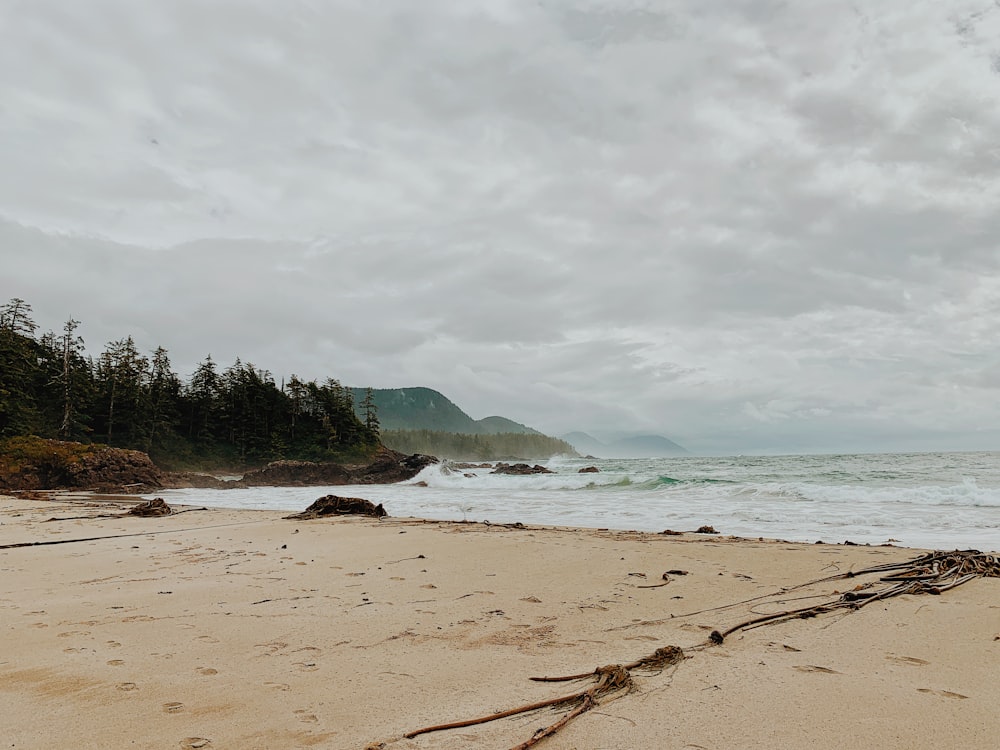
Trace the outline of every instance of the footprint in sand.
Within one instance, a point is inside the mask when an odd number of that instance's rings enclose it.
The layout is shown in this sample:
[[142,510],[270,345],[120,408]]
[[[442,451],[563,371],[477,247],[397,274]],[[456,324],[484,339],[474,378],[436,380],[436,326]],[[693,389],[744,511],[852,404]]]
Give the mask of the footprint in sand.
[[106,644],[109,648],[120,648],[122,644],[119,642],[115,641],[111,640],[113,641],[107,641]]
[[925,688],[918,688],[917,691],[923,693],[954,699],[968,699],[969,696],[949,691],[941,690],[936,690]]
[[912,666],[924,666],[929,664],[931,662],[914,657],[887,655],[886,659],[900,664]]
[[184,704],[180,702],[170,702],[163,704],[163,711],[166,713],[178,713],[184,711]]
[[133,682],[125,682],[119,683],[116,687],[119,691],[129,692],[137,690],[138,688],[137,684]]
[[211,643],[209,644],[219,643],[219,639],[208,635],[202,635],[204,636],[199,636],[193,639],[204,643]]
[[267,643],[255,644],[255,648],[259,648],[266,649],[267,653],[259,654],[262,656],[270,655],[279,652],[288,647],[289,644],[281,641],[273,641]]
[[300,722],[309,723],[318,723],[318,717],[314,714],[310,713],[306,710],[295,710],[293,713],[295,714]]
[[814,665],[798,665],[793,668],[799,671],[809,673],[838,674],[842,674],[834,670],[826,667]]
[[67,631],[58,634],[58,637],[64,638],[68,637],[77,636],[85,636],[90,635],[90,631]]
[[314,662],[296,662],[292,664],[299,667],[300,671],[309,671],[309,672],[318,670],[319,666]]
[[283,691],[287,691],[290,689],[290,685],[286,683],[265,682],[264,685],[266,687]]
[[297,653],[304,652],[308,655],[314,656],[318,656],[322,654],[322,649],[317,647],[309,646],[305,646],[293,650],[291,653]]
[[125,664],[125,661],[120,659],[115,659],[105,662],[110,666],[121,666]]
[[211,740],[206,738],[194,737],[189,737],[180,741],[179,746],[187,750],[197,750],[201,748],[206,748],[211,746]]
[[198,667],[196,670],[198,673],[204,676],[209,676],[218,674],[218,670],[212,668],[202,667]]

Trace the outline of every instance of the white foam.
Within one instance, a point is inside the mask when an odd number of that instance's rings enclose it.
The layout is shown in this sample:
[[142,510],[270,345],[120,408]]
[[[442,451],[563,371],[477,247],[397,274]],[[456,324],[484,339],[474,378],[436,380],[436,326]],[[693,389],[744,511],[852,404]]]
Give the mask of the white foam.
[[[882,543],[893,537],[906,546],[1000,550],[1000,471],[995,454],[930,454],[923,456],[821,456],[624,461],[560,460],[547,464],[557,473],[522,476],[492,475],[489,469],[456,470],[447,466],[430,466],[411,481],[393,485],[222,490],[175,490],[157,493],[171,503],[298,511],[325,494],[356,496],[383,503],[391,515],[504,523],[514,522],[659,531],[664,529],[689,530],[710,524],[724,534],[806,541],[853,541],[859,543]],[[601,473],[578,474],[579,467],[596,463]]]

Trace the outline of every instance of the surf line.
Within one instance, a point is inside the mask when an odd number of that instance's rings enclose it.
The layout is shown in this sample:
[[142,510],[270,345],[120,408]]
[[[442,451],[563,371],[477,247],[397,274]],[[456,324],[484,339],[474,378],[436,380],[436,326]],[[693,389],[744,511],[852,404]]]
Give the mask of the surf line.
[[179,533],[225,527],[247,525],[261,523],[270,519],[261,519],[252,521],[235,522],[179,529],[162,530],[100,536],[85,538],[58,540],[25,542],[4,545],[0,545],[0,550],[17,548],[63,544],[111,539],[172,533]]

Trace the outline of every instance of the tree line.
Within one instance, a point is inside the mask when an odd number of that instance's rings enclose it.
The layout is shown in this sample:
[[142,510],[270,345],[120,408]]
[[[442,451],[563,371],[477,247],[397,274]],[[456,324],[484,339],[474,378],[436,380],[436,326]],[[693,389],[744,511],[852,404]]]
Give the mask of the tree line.
[[568,443],[559,439],[536,433],[465,434],[430,430],[382,430],[382,440],[386,446],[403,453],[423,453],[456,460],[473,461],[486,461],[548,458],[558,455],[577,456],[575,449]]
[[343,460],[367,456],[380,444],[379,421],[371,389],[357,406],[351,391],[334,379],[304,381],[293,375],[278,385],[271,373],[239,359],[222,370],[209,354],[186,382],[173,372],[167,350],[160,346],[148,354],[140,352],[131,336],[109,343],[96,358],[86,353],[83,339],[78,335],[79,321],[68,319],[60,333],[49,332],[39,336],[30,305],[17,297],[0,308],[0,438],[30,435],[103,444],[146,451],[156,463],[168,468],[239,468],[276,459]]

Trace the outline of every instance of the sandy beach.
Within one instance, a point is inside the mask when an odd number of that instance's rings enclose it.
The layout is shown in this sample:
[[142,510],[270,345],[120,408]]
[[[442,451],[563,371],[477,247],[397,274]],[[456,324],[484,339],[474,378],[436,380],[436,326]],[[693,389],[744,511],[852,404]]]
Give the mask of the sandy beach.
[[0,545],[83,541],[0,548],[0,737],[9,748],[494,748],[515,747],[567,711],[544,709],[483,724],[404,738],[420,727],[482,716],[581,690],[589,684],[532,682],[529,677],[573,674],[638,659],[664,646],[679,646],[687,657],[675,665],[633,671],[634,686],[609,696],[537,746],[554,750],[616,748],[990,748],[1000,741],[1000,579],[978,579],[938,596],[903,595],[862,608],[733,633],[722,644],[706,646],[709,634],[754,616],[828,599],[852,587],[849,581],[827,581],[780,595],[783,588],[839,573],[913,558],[921,551],[894,547],[811,545],[699,535],[668,536],[624,531],[503,526],[400,518],[288,520],[271,511],[194,510],[160,518],[120,517],[129,505],[105,498],[51,496],[46,501],[0,497]]

